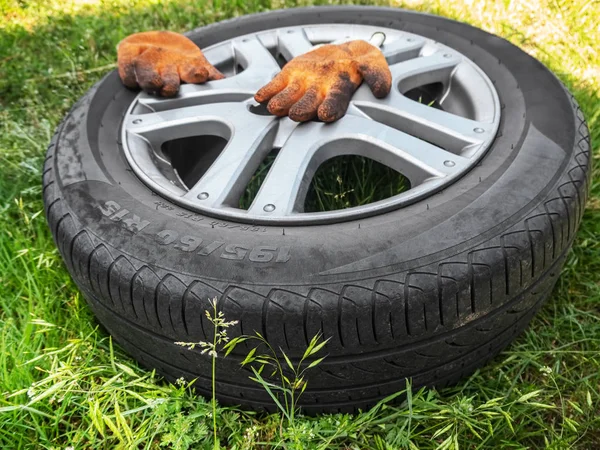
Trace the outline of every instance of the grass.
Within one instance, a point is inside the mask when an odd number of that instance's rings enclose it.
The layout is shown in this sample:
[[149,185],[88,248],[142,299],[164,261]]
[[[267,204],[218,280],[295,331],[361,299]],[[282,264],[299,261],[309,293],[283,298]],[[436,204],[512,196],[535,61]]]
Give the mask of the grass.
[[[156,375],[145,371],[113,344],[104,330],[100,328],[65,270],[46,225],[42,211],[40,177],[45,148],[57,123],[76,100],[115,63],[115,43],[131,32],[152,29],[181,31],[233,16],[296,4],[295,0],[215,0],[211,1],[155,0],[0,0],[0,323],[0,448],[14,449],[212,448],[211,401],[192,396],[184,383],[169,385]],[[410,394],[402,405],[383,405],[362,414],[296,418],[293,427],[281,426],[280,414],[260,415],[218,407],[217,426],[221,444],[229,449],[274,448],[332,449],[537,448],[600,449],[600,175],[595,169],[589,204],[577,239],[552,298],[522,336],[490,364],[456,386],[439,391],[424,390]],[[463,20],[505,37],[543,61],[568,85],[581,105],[590,125],[597,168],[600,137],[600,56],[596,47],[600,39],[600,4],[592,0],[428,0],[395,4]],[[333,195],[348,190],[331,177],[331,184],[320,189]]]

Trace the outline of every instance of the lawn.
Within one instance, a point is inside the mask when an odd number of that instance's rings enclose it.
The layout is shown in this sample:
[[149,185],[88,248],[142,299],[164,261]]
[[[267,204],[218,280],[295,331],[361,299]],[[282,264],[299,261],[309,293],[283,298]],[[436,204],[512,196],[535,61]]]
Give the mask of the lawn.
[[[117,42],[130,33],[150,29],[185,30],[235,16],[272,9],[313,3],[291,0],[0,0],[0,325],[0,448],[13,449],[213,448],[211,402],[191,394],[184,384],[170,385],[155,374],[143,370],[117,346],[95,320],[62,263],[44,219],[41,197],[41,171],[46,147],[57,124],[77,98],[114,66]],[[600,173],[595,169],[585,218],[554,294],[525,333],[488,365],[455,387],[409,393],[402,404],[384,404],[358,415],[332,415],[296,418],[292,424],[282,420],[281,415],[248,413],[234,408],[218,408],[217,421],[221,446],[230,449],[390,449],[561,448],[600,449]],[[600,158],[600,53],[600,3],[594,0],[423,0],[392,3],[392,6],[412,8],[468,22],[503,36],[546,63],[574,93],[590,125],[596,168]],[[334,183],[319,190],[346,192],[333,174]]]

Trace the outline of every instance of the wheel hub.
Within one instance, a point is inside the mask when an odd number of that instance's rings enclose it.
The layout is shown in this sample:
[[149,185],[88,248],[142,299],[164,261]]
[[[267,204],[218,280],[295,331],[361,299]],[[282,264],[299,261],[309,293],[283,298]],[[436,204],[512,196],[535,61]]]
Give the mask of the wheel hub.
[[[490,147],[500,123],[500,106],[497,92],[486,74],[464,55],[444,45],[420,36],[396,30],[368,26],[331,24],[275,29],[238,37],[203,49],[207,59],[226,74],[227,78],[202,85],[183,85],[177,98],[163,99],[142,93],[135,99],[124,118],[122,132],[124,153],[134,172],[148,187],[177,204],[204,214],[240,222],[274,224],[307,224],[339,222],[378,214],[412,203],[436,192],[453,182],[474,166]],[[352,39],[369,39],[374,33],[383,31],[387,35],[382,50],[390,66],[393,78],[391,93],[385,99],[376,99],[364,83],[353,96],[347,115],[335,123],[327,124],[315,121],[298,124],[287,118],[279,119],[269,114],[253,100],[253,94],[278,72],[282,63],[308,51],[315,45]],[[323,162],[338,155],[358,155],[368,157],[395,169],[410,180],[411,190],[374,203],[342,210],[304,213],[304,200],[313,175]],[[163,148],[165,143],[178,139],[203,135],[216,136],[228,142],[213,163],[203,168],[201,177],[190,186],[184,184]],[[273,149],[280,150],[253,202],[247,210],[238,207],[239,199],[256,169]],[[404,94],[418,87],[433,84],[439,87],[439,109],[408,98]],[[190,148],[189,152],[204,152],[204,148]]]

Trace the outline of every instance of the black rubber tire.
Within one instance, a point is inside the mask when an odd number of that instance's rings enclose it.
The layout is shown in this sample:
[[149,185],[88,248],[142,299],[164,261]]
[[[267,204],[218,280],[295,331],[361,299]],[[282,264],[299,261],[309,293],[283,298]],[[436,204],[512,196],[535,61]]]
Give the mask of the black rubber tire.
[[[169,379],[196,378],[199,392],[210,395],[210,359],[173,342],[211,340],[211,328],[203,314],[214,296],[228,319],[241,321],[229,334],[260,332],[294,359],[303,353],[309,339],[320,330],[329,340],[326,360],[311,371],[301,405],[307,413],[363,410],[383,397],[402,389],[408,376],[415,385],[445,386],[471,373],[505,347],[523,330],[554,286],[584,211],[590,175],[590,141],[582,113],[571,95],[543,65],[508,42],[473,27],[439,17],[395,9],[364,7],[328,7],[278,11],[243,17],[198,29],[188,35],[202,47],[239,35],[273,27],[315,23],[355,23],[389,27],[420,34],[452,46],[475,61],[495,83],[502,103],[502,120],[497,138],[481,163],[449,188],[413,205],[375,217],[331,225],[286,227],[246,226],[191,213],[154,194],[131,173],[119,143],[121,117],[136,94],[122,86],[115,72],[109,74],[78,101],[60,126],[49,147],[43,175],[43,193],[48,222],[67,267],[101,323],[129,353],[147,367],[155,368]],[[267,393],[238,364],[249,348],[238,347],[230,357],[218,360],[217,393],[220,402],[258,408],[272,405]],[[270,261],[251,249],[276,249]],[[197,249],[186,236],[200,237],[204,243]]]

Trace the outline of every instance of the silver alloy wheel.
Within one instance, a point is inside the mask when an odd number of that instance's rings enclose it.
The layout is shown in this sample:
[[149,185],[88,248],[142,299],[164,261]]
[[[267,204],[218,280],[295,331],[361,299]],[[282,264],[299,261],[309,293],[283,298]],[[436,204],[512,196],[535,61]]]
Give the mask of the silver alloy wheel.
[[[135,99],[124,118],[122,133],[123,149],[135,174],[154,191],[182,206],[208,215],[242,222],[272,224],[306,224],[339,222],[377,214],[401,207],[439,191],[473,167],[489,148],[496,134],[500,120],[500,105],[497,93],[490,79],[469,59],[454,49],[420,36],[396,30],[360,25],[331,24],[272,29],[235,38],[203,49],[207,59],[227,75],[226,79],[199,85],[183,85],[177,98],[163,99],[142,93]],[[314,121],[302,124],[268,115],[253,99],[253,94],[280,70],[278,59],[287,61],[322,43],[369,38],[381,30],[387,35],[382,50],[391,68],[393,79],[392,92],[383,100],[376,99],[364,83],[354,95],[346,116],[332,125]],[[383,200],[349,209],[312,213],[303,212],[305,196],[313,176],[321,163],[338,155],[362,155],[382,163],[405,175],[410,181],[411,189]],[[176,139],[203,135],[218,136],[229,141],[217,158],[193,186],[186,186],[162,149],[165,143]],[[246,211],[238,207],[239,199],[258,166],[274,147],[280,150],[251,206]],[[433,83],[441,83],[440,110],[410,99],[403,94],[412,89]]]

